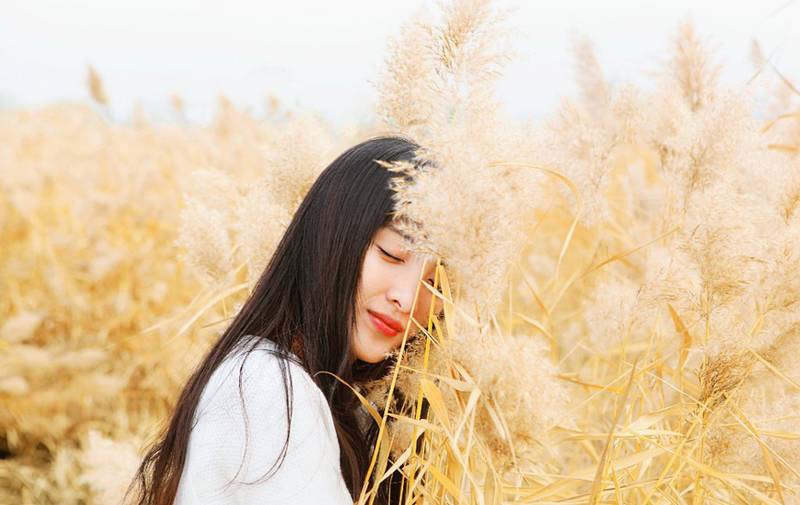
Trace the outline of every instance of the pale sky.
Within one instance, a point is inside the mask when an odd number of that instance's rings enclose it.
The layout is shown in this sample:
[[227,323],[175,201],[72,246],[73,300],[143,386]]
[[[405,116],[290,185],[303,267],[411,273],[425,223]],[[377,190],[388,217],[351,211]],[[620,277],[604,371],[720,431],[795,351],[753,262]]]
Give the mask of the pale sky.
[[[93,64],[103,78],[113,118],[126,120],[138,100],[153,119],[171,119],[170,96],[174,92],[183,99],[190,120],[204,122],[212,116],[220,92],[237,104],[260,115],[267,95],[273,94],[286,106],[317,110],[336,124],[370,118],[376,97],[372,84],[383,62],[388,37],[396,35],[401,24],[420,6],[436,7],[434,0],[374,1],[361,0],[307,1],[105,0],[0,0],[0,108],[42,104],[65,99],[87,100],[86,65]],[[679,22],[691,14],[699,33],[712,44],[725,67],[722,80],[733,85],[747,82],[754,72],[750,60],[751,41],[756,37],[775,65],[796,83],[800,81],[800,0],[726,1],[653,0],[551,1],[499,0],[498,6],[518,8],[509,23],[523,33],[514,46],[521,55],[508,66],[497,92],[515,118],[544,118],[555,109],[562,97],[576,95],[569,35],[577,31],[593,40],[605,76],[614,83],[630,81],[647,86],[667,52],[669,40]]]

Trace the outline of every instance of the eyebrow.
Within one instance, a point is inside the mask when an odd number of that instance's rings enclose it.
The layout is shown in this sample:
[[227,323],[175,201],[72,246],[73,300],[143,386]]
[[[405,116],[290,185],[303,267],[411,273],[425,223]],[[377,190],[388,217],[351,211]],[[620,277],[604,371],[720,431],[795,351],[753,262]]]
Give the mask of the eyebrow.
[[398,234],[402,236],[402,237],[410,242],[413,242],[413,239],[409,236],[400,230],[392,223],[387,223],[386,227]]

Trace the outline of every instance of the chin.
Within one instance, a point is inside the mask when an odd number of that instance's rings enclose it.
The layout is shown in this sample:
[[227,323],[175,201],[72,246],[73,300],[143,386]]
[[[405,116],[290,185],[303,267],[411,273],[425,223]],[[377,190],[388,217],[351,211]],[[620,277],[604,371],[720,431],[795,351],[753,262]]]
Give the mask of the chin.
[[382,362],[390,352],[389,350],[383,350],[375,349],[365,353],[358,358],[367,363],[376,364]]
[[390,346],[380,342],[375,342],[370,345],[364,346],[357,351],[357,358],[365,362],[374,364],[383,361],[393,350]]

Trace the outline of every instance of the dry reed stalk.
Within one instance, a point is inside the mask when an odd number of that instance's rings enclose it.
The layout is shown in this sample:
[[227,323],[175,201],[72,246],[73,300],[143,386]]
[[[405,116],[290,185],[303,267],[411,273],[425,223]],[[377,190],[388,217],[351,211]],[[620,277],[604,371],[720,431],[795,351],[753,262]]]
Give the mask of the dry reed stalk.
[[[607,101],[587,96],[581,104],[568,104],[546,134],[531,134],[539,151],[521,149],[509,157],[512,165],[551,169],[569,182],[565,186],[556,177],[541,194],[558,195],[530,219],[528,257],[516,267],[512,285],[497,305],[490,296],[471,296],[490,307],[487,330],[469,330],[470,288],[453,295],[454,308],[440,327],[453,329],[445,335],[433,330],[423,351],[418,342],[406,355],[423,357],[401,367],[409,397],[427,399],[432,411],[425,419],[397,412],[392,453],[380,457],[406,471],[408,503],[498,503],[503,500],[544,503],[624,503],[732,501],[787,503],[798,497],[796,445],[800,431],[797,391],[787,390],[780,404],[768,402],[770,414],[765,419],[753,410],[763,391],[795,385],[796,365],[765,358],[763,366],[751,353],[776,348],[793,349],[800,291],[795,281],[797,221],[791,220],[795,187],[792,158],[770,151],[746,99],[717,85],[718,68],[687,23],[678,34],[670,70],[657,91],[645,92],[626,85],[609,90]],[[542,443],[533,465],[526,469],[519,456],[541,430],[534,415],[516,430],[508,424],[516,409],[498,409],[493,397],[502,393],[496,380],[507,373],[480,365],[504,354],[509,335],[532,328],[547,340],[561,380],[567,381],[571,408]],[[453,226],[462,217],[445,211],[450,193],[419,183],[402,203],[404,211],[428,227],[438,219]],[[402,86],[391,80],[384,99],[396,118],[407,117],[397,109],[408,89],[426,88],[421,63]],[[424,134],[429,144],[454,143],[457,137],[431,119],[393,123]],[[513,381],[523,391],[548,389],[547,379]],[[478,250],[462,236],[457,239],[465,251]],[[399,56],[407,62],[423,42]],[[463,143],[440,152],[471,149]],[[477,165],[468,177],[485,177]],[[747,459],[737,458],[736,450],[747,448]],[[459,342],[458,352],[440,342]],[[437,100],[427,95],[429,108],[436,109]],[[780,419],[782,429],[767,429]],[[436,33],[428,27],[414,33]]]
[[[259,223],[244,211],[236,218],[230,204],[247,200],[250,192],[241,190],[268,176],[274,178],[292,171],[317,151],[328,149],[326,136],[317,135],[321,148],[290,143],[304,131],[327,131],[318,119],[292,118],[280,124],[258,122],[230,104],[210,127],[109,123],[85,105],[59,104],[37,109],[5,110],[0,117],[0,129],[5,140],[0,150],[0,159],[8,168],[0,184],[0,284],[5,294],[0,311],[0,503],[110,503],[130,481],[133,453],[143,450],[170,411],[177,390],[247,291],[250,272],[241,266],[248,254],[260,253],[251,260],[256,263],[267,250],[258,251],[236,233],[236,219]],[[218,230],[229,230],[232,244],[215,235],[201,245],[212,248],[216,256],[190,249],[187,256],[209,259],[201,264],[221,277],[204,279],[199,265],[186,262],[177,242],[183,220],[189,226],[204,223],[216,212],[224,217]],[[298,196],[285,192],[292,186],[301,192],[309,177],[281,183],[281,196],[290,206]],[[109,452],[119,454],[117,467],[102,466]],[[219,270],[218,259],[230,261],[231,270]],[[192,199],[202,199],[204,209],[192,206]]]
[[108,98],[103,85],[102,80],[99,74],[93,66],[89,65],[87,71],[87,85],[89,89],[91,98],[100,105],[107,106],[108,104]]
[[[797,503],[800,498],[800,331],[800,230],[796,95],[785,76],[772,72],[781,86],[775,112],[759,123],[746,96],[719,86],[716,65],[688,24],[680,28],[669,70],[653,91],[606,83],[602,99],[586,93],[541,127],[516,124],[505,118],[491,93],[507,56],[501,17],[488,1],[446,3],[439,21],[415,18],[390,49],[391,65],[379,87],[379,112],[388,129],[406,132],[424,144],[423,155],[439,166],[412,186],[400,186],[400,210],[425,233],[421,243],[447,259],[448,269],[438,265],[434,293],[444,301],[445,318],[416,323],[425,337],[406,343],[390,380],[373,384],[365,398],[384,429],[360,503],[372,501],[375,482],[401,470],[407,503]],[[37,110],[11,110],[0,115],[0,164],[11,168],[0,184],[0,286],[7,295],[0,303],[0,452],[0,502],[83,503],[114,501],[135,457],[168,413],[178,386],[243,298],[322,163],[364,134],[363,128],[335,138],[316,116],[284,116],[282,124],[260,122],[221,98],[218,118],[209,128],[110,124],[85,107],[65,104]],[[584,45],[579,61],[586,82],[603,82],[599,67]],[[121,457],[115,470],[99,469],[111,451]],[[407,404],[396,401],[391,391],[402,391]]]

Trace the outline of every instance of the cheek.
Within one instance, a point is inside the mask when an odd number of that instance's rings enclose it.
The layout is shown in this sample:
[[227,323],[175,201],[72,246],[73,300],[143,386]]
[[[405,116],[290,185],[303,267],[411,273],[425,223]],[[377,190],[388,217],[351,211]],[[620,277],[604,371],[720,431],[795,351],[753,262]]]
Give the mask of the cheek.
[[[417,306],[415,312],[415,318],[422,324],[426,323],[432,305],[441,305],[434,303],[438,300],[428,291],[424,287],[420,287],[419,297],[417,302]],[[438,310],[438,306],[434,306],[434,311]],[[434,312],[434,318],[436,313]]]
[[375,294],[380,292],[382,280],[385,278],[384,268],[380,261],[371,250],[366,255],[362,267],[359,284],[359,289],[365,299],[369,298]]

